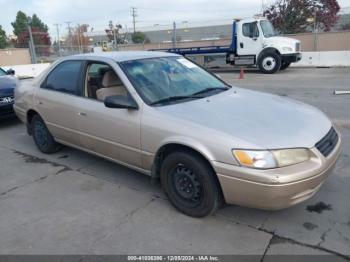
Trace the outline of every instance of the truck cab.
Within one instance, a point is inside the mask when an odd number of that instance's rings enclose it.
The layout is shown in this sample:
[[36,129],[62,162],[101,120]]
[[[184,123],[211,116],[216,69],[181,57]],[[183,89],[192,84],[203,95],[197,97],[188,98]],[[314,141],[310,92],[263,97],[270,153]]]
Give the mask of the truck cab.
[[251,19],[235,20],[233,24],[233,34],[231,46],[232,51],[227,53],[227,62],[233,65],[255,65],[264,73],[274,73],[279,70],[283,70],[289,67],[291,63],[299,61],[301,57],[300,41],[292,38],[278,36],[271,22],[264,18],[249,18]]

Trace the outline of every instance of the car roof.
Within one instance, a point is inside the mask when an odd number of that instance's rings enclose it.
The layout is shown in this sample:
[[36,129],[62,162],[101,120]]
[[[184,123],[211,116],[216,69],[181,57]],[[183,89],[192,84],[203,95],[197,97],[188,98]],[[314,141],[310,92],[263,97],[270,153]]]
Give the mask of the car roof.
[[121,62],[125,61],[150,58],[168,57],[173,56],[175,57],[180,55],[165,52],[147,51],[118,51],[116,52],[107,52],[91,53],[75,55],[71,56],[71,58],[79,58],[84,59],[95,58],[107,58],[112,59],[117,62]]

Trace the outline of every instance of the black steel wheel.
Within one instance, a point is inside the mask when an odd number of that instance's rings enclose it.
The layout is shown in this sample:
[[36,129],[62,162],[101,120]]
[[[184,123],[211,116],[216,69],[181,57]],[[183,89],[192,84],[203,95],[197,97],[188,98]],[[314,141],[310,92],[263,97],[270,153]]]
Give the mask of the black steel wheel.
[[49,154],[57,152],[60,148],[60,145],[56,142],[42,119],[39,115],[35,115],[32,119],[31,123],[33,138],[35,143],[40,151],[44,153]]
[[168,197],[170,202],[180,211],[187,215],[194,217],[203,217],[212,214],[218,209],[222,202],[222,195],[219,183],[214,172],[210,166],[201,156],[189,151],[179,151],[169,154],[163,161],[161,169],[161,182],[163,189]]
[[194,205],[198,204],[200,201],[202,196],[201,195],[202,191],[201,184],[198,177],[197,176],[192,170],[183,165],[179,164],[178,166],[174,168],[172,176],[173,181],[176,191],[176,193],[186,201]]

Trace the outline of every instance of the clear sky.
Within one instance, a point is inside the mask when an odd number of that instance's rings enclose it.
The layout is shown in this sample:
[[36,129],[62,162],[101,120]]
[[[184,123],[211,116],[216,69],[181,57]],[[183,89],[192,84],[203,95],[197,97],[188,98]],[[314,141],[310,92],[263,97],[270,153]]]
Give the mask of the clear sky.
[[[18,10],[24,11],[28,15],[35,13],[50,27],[50,33],[54,36],[55,32],[54,24],[59,23],[61,32],[66,31],[67,24],[65,22],[71,21],[71,26],[86,23],[96,31],[100,31],[107,27],[109,19],[131,28],[132,26],[131,7],[136,7],[138,16],[136,26],[139,30],[162,28],[169,28],[174,20],[180,25],[197,26],[204,24],[220,24],[227,23],[234,18],[241,17],[249,17],[260,12],[262,8],[262,1],[266,4],[273,2],[273,0],[167,0],[129,0],[125,1],[119,0],[0,0],[0,23],[8,34],[12,34],[12,29],[11,22],[15,20],[15,16]],[[350,13],[350,0],[338,0],[340,6]]]

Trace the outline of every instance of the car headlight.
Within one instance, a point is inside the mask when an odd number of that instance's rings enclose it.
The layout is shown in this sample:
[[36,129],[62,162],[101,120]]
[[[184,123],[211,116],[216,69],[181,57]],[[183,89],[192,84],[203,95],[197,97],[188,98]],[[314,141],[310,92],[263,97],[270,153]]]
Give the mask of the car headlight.
[[291,52],[293,51],[293,48],[289,47],[283,47],[282,49],[284,50],[282,51]]
[[268,169],[287,166],[299,163],[306,161],[310,159],[310,152],[308,149],[299,148],[295,149],[286,149],[265,151],[261,150],[232,150],[234,156],[241,165],[243,166],[260,169]]

